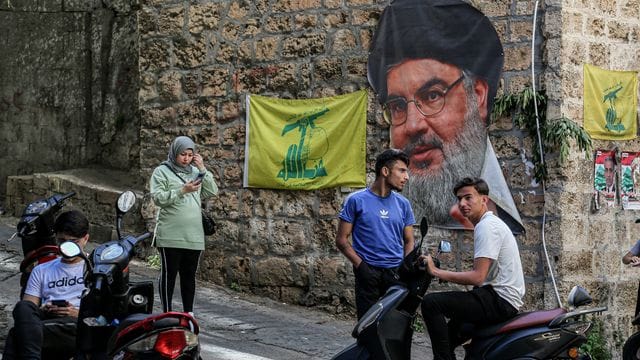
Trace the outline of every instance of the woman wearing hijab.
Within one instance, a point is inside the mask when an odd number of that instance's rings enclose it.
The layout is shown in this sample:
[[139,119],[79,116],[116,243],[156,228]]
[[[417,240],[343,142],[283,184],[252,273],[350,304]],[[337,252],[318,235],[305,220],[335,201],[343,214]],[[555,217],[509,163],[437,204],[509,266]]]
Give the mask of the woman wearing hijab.
[[161,269],[159,283],[160,298],[165,312],[172,311],[172,300],[176,277],[180,274],[180,287],[183,306],[183,311],[193,314],[193,307],[195,292],[195,278],[200,256],[204,248],[204,236],[201,211],[201,197],[209,197],[217,194],[218,188],[211,173],[206,170],[202,156],[196,152],[196,146],[188,136],[178,136],[169,147],[167,160],[161,163],[153,172],[150,182],[150,192],[155,204],[159,207],[154,243],[158,248],[161,260]]

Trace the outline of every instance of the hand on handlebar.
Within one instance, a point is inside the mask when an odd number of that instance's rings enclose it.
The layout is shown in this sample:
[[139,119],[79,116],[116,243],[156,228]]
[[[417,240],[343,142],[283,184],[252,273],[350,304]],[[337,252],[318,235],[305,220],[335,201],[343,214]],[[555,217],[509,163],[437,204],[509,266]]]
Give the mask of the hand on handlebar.
[[428,255],[421,255],[418,260],[420,269],[422,269],[426,270],[429,275],[434,276],[433,270],[437,267],[436,266],[431,255],[427,254]]

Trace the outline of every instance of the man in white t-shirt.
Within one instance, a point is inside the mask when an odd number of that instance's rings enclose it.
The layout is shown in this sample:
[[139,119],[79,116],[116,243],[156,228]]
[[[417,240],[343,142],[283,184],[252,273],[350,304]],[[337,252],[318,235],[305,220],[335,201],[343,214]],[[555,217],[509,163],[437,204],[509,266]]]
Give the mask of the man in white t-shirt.
[[464,178],[454,186],[454,193],[457,197],[459,210],[474,226],[474,261],[472,270],[460,272],[449,271],[436,268],[430,255],[423,256],[428,272],[435,277],[454,283],[465,285],[473,285],[474,289],[470,291],[453,291],[427,294],[422,300],[422,313],[431,341],[435,360],[446,360],[455,359],[454,349],[464,341],[458,334],[463,323],[471,323],[484,326],[505,321],[515,316],[522,305],[525,292],[524,277],[517,243],[508,226],[487,208],[489,188],[486,182],[479,178]]
[[[59,258],[35,267],[30,276],[22,300],[17,303],[13,311],[14,325],[7,337],[2,360],[19,359],[67,359],[75,354],[76,336],[76,326],[81,295],[85,287],[83,277],[84,261],[80,258],[67,259]],[[88,230],[89,223],[86,217],[79,211],[68,211],[59,215],[54,224],[54,230],[59,244],[65,241],[75,241],[82,250],[89,240]]]

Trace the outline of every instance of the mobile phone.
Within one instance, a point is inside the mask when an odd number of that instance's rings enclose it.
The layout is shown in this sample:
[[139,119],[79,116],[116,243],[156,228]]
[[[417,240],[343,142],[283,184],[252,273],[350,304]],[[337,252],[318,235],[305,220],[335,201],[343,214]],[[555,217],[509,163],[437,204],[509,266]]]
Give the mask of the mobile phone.
[[194,183],[198,183],[202,182],[203,179],[205,175],[205,173],[199,173],[195,180],[194,179]]
[[51,301],[52,305],[59,307],[67,307],[68,305],[67,301],[65,300],[53,300]]

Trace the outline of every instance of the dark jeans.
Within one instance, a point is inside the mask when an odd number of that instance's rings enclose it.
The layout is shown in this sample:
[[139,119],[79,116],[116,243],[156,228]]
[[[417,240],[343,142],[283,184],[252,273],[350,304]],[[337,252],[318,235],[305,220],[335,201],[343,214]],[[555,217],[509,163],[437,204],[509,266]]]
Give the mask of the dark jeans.
[[159,293],[164,312],[172,311],[172,301],[176,278],[179,272],[180,278],[180,288],[184,312],[193,312],[196,282],[196,272],[198,267],[200,255],[203,251],[175,248],[166,248],[161,247],[157,249],[160,251],[161,264],[161,270],[159,282]]
[[354,266],[355,284],[355,297],[357,314],[358,320],[365,314],[372,305],[374,305],[390,286],[400,283],[397,268],[382,268],[369,265],[363,261],[356,269]]
[[13,310],[14,326],[9,332],[6,341],[2,360],[25,359],[69,359],[75,352],[77,318],[65,317],[48,318],[46,313],[42,311],[33,303],[29,301],[19,301]]
[[[470,323],[482,326],[486,326],[505,321],[517,315],[518,311],[505,300],[500,297],[490,285],[478,287],[470,291],[457,291],[434,293],[427,294],[422,300],[422,315],[430,337],[435,360],[455,360],[454,349],[466,340],[459,335],[461,326],[465,323]],[[448,324],[445,318],[449,318]]]

